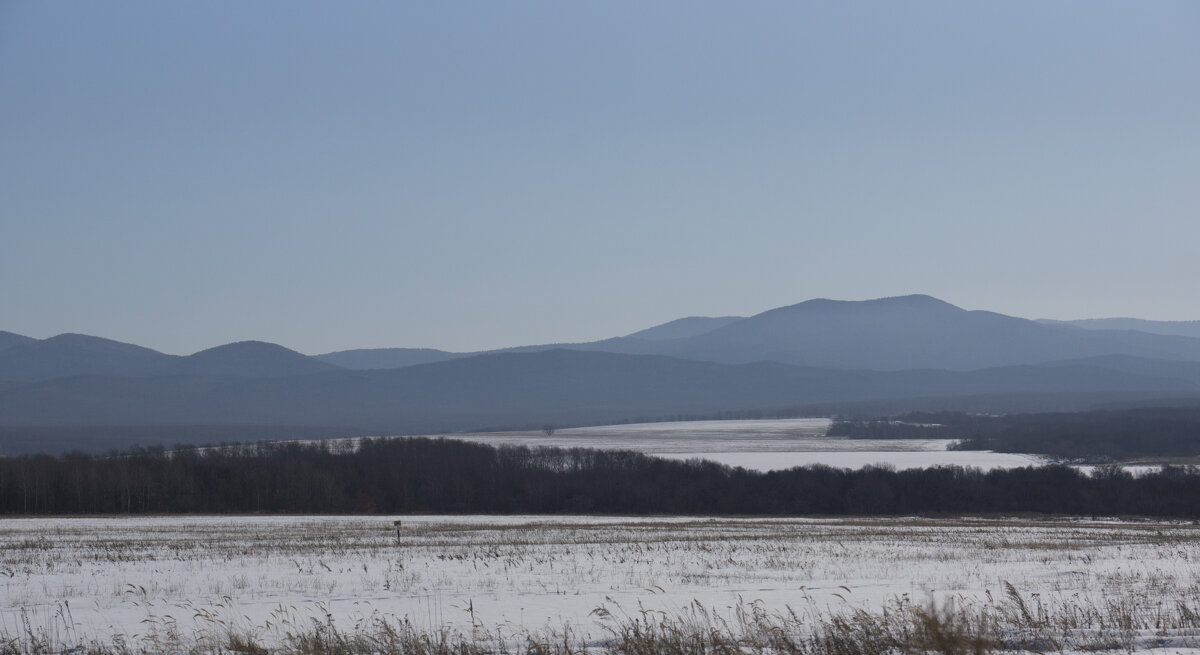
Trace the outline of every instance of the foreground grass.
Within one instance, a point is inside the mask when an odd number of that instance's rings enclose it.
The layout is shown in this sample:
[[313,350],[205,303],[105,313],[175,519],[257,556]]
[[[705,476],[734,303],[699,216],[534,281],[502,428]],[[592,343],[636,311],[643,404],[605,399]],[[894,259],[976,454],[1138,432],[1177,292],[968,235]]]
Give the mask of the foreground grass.
[[856,610],[832,615],[814,608],[770,612],[759,603],[740,603],[728,617],[708,609],[698,602],[674,614],[640,609],[629,611],[616,605],[597,608],[593,613],[607,637],[590,642],[574,637],[568,629],[531,633],[516,641],[502,639],[500,630],[476,623],[468,634],[449,628],[432,631],[418,629],[406,619],[375,616],[343,629],[331,616],[305,624],[233,629],[215,620],[208,629],[182,635],[171,621],[151,621],[143,634],[116,637],[105,643],[73,639],[70,631],[36,630],[25,620],[21,634],[0,634],[0,655],[77,653],[81,655],[139,655],[148,653],[282,655],[491,655],[504,653],[532,655],[787,654],[810,655],[864,655],[880,653],[924,653],[961,654],[1017,652],[1131,652],[1154,648],[1200,648],[1200,598],[1172,599],[1138,596],[1045,604],[1034,594],[1027,597],[1006,582],[1003,597],[972,605],[920,605],[901,598],[875,611]]

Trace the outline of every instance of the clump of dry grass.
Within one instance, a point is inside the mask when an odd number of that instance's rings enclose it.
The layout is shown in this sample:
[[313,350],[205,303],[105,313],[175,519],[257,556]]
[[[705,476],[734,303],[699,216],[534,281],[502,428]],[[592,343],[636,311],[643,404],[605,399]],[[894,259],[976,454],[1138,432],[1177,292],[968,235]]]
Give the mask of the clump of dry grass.
[[694,654],[729,655],[751,653],[778,655],[876,655],[880,653],[937,653],[955,655],[989,653],[1000,649],[1001,641],[996,637],[996,615],[958,608],[953,605],[917,607],[903,600],[877,612],[858,610],[833,616],[821,615],[811,610],[798,612],[790,608],[781,613],[770,613],[757,603],[739,605],[734,623],[716,616],[695,602],[687,611],[672,616],[640,611],[632,616],[615,617],[608,609],[601,612],[602,619],[609,621],[612,638],[599,652],[621,655]]
[[1200,598],[1153,598],[1149,595],[1047,603],[1036,594],[1024,595],[1007,582],[1002,597],[978,603],[956,602],[917,604],[902,596],[876,611],[853,609],[834,614],[811,603],[801,610],[770,611],[758,602],[739,602],[730,616],[708,608],[698,601],[675,613],[638,608],[629,612],[613,601],[592,612],[608,638],[589,643],[573,637],[568,627],[527,636],[508,644],[498,631],[474,622],[469,635],[447,627],[430,630],[415,627],[409,620],[375,615],[342,629],[331,616],[287,624],[269,644],[261,627],[234,627],[214,618],[208,629],[189,635],[181,634],[170,620],[151,621],[141,635],[116,637],[110,643],[82,642],[73,633],[48,626],[38,628],[26,619],[19,635],[0,634],[0,655],[70,653],[84,655],[140,655],[160,652],[187,655],[743,655],[876,655],[882,653],[961,655],[1018,652],[1137,650],[1146,647],[1200,647]]

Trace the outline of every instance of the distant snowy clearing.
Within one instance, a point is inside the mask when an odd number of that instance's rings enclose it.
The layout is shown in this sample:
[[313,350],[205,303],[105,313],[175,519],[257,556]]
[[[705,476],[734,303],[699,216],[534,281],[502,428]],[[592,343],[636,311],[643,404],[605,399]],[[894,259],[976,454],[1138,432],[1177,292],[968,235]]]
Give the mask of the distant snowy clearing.
[[886,465],[901,469],[941,466],[969,466],[983,469],[1012,468],[1044,464],[1048,461],[1036,455],[996,453],[989,451],[947,451],[954,439],[913,440],[856,439],[826,436],[832,420],[821,418],[797,419],[727,420],[649,423],[561,429],[549,434],[529,431],[480,434],[447,435],[452,438],[494,445],[549,446],[632,450],[652,455],[684,460],[697,458],[758,471],[770,471],[815,464],[855,469],[870,465]]
[[674,459],[685,460],[697,458],[757,471],[784,470],[798,466],[823,465],[839,468],[859,469],[868,466],[889,466],[900,470],[944,466],[976,467],[985,470],[1014,468],[1044,465],[1046,460],[1034,455],[997,453],[988,451],[909,451],[887,450],[875,451],[858,451],[736,452],[696,453],[663,453],[658,456]]

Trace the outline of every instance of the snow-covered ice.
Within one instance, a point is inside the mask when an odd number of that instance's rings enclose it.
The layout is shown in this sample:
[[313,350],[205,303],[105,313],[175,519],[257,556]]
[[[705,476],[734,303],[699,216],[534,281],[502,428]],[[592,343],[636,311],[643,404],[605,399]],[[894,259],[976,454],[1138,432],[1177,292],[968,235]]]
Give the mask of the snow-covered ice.
[[995,453],[988,451],[948,451],[954,439],[853,439],[825,435],[832,421],[824,418],[795,419],[723,420],[649,423],[562,429],[548,435],[537,431],[454,435],[453,438],[495,445],[549,446],[631,450],[674,459],[699,458],[752,470],[767,471],[816,464],[845,468],[861,468],[868,465],[889,465],[899,469],[935,466],[970,466],[985,469],[1012,468],[1043,464],[1047,460],[1035,455]]
[[675,453],[660,453],[660,457],[684,460],[697,458],[757,471],[773,471],[817,464],[840,468],[858,469],[871,465],[889,466],[898,469],[910,469],[943,466],[958,466],[979,468],[984,470],[1013,468],[1044,465],[1047,461],[1037,455],[997,453],[989,451],[954,451],[850,450],[843,451],[751,452]]

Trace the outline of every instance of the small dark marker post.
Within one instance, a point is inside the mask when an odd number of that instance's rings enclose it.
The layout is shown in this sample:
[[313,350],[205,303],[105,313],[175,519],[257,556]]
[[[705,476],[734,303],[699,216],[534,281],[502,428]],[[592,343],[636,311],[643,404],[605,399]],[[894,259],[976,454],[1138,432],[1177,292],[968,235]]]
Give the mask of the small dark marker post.
[[393,523],[396,529],[396,536],[399,541],[400,538],[401,520],[394,520]]

